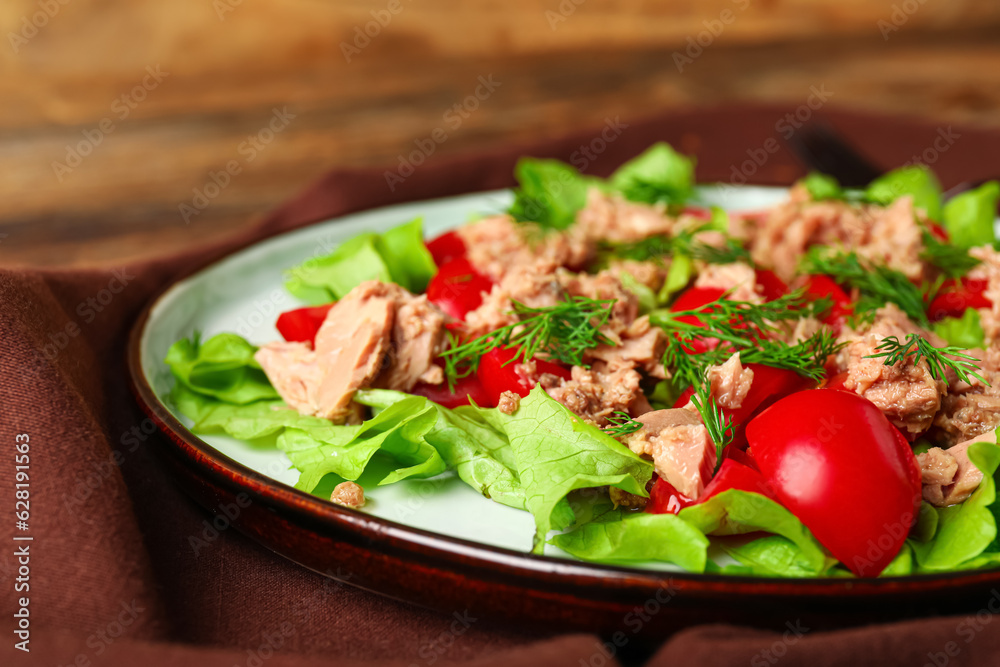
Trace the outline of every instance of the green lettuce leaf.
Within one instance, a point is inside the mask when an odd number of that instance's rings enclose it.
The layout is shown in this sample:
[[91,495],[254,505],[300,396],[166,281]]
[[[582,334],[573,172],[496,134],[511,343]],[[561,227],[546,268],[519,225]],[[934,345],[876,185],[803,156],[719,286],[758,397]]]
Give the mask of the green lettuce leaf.
[[932,330],[946,340],[948,344],[966,349],[985,348],[985,334],[980,322],[979,312],[973,308],[967,308],[961,318],[946,317],[932,324]]
[[677,152],[668,144],[661,142],[655,144],[638,156],[619,167],[609,179],[611,189],[620,192],[627,200],[650,204],[683,204],[693,195],[694,177],[694,160]]
[[887,173],[872,181],[865,190],[866,200],[887,206],[903,195],[912,195],[914,207],[923,209],[931,220],[941,220],[942,198],[940,185],[932,171],[925,166],[921,165],[897,169]]
[[[486,497],[502,504],[519,509],[525,509],[524,491],[516,472],[516,462],[505,435],[494,428],[483,419],[478,409],[466,406],[450,410],[421,397],[423,407],[436,411],[437,421],[422,437],[437,450],[449,469],[455,470],[460,479]],[[379,415],[387,408],[400,402],[419,398],[397,391],[373,389],[356,392],[355,400],[378,411]]]
[[437,423],[438,415],[434,407],[421,397],[412,397],[390,406],[362,424],[334,427],[334,433],[322,439],[307,431],[297,428],[287,428],[278,438],[277,443],[301,474],[296,487],[309,492],[314,491],[326,474],[333,474],[348,480],[358,480],[376,453],[384,452],[400,465],[381,480],[380,484],[389,484],[409,477],[420,478],[432,477],[446,471],[446,465],[437,450],[426,441],[425,436]]
[[362,282],[373,280],[396,283],[414,293],[423,292],[436,271],[436,266],[423,241],[422,220],[418,218],[380,234],[368,232],[352,238],[327,255],[310,259],[288,271],[286,278],[286,287],[293,295],[311,304],[329,303],[341,298]]
[[986,442],[978,442],[968,448],[969,459],[984,473],[984,479],[974,493],[963,503],[946,508],[932,508],[937,515],[936,530],[930,540],[922,542],[910,538],[910,543],[920,572],[965,569],[986,551],[1000,554],[1000,546],[996,545],[997,529],[995,516],[996,490],[994,476],[1000,464],[1000,446]]
[[541,552],[546,537],[553,528],[564,527],[573,514],[565,498],[573,490],[602,486],[614,486],[636,495],[647,497],[645,488],[652,475],[652,464],[640,458],[623,445],[597,428],[582,421],[566,408],[546,394],[542,388],[536,386],[529,395],[521,400],[519,409],[511,416],[494,409],[477,409],[484,421],[506,435],[516,464],[516,471],[525,492],[525,506],[534,516],[536,525],[535,552]]
[[725,552],[738,561],[745,569],[743,573],[758,576],[796,577],[816,577],[824,574],[837,562],[832,558],[818,560],[787,538],[777,535],[769,535],[752,541],[736,544],[723,542],[721,546]]
[[829,555],[806,527],[784,507],[759,494],[735,489],[730,489],[712,497],[708,501],[687,507],[681,510],[678,516],[693,525],[705,534],[722,535],[735,535],[763,531],[784,537],[797,548],[800,554],[795,560],[815,575],[826,571],[831,563]]
[[564,230],[575,222],[577,212],[585,206],[588,188],[600,185],[599,179],[583,176],[571,165],[551,159],[521,158],[515,168],[515,177],[520,185],[514,191],[515,200],[508,212],[518,221],[536,223],[546,229]]
[[813,171],[800,181],[809,193],[811,198],[815,201],[819,201],[835,199],[843,199],[845,196],[844,191],[835,177]]
[[551,544],[579,558],[592,561],[614,562],[643,561],[662,561],[674,563],[691,572],[703,572],[706,565],[709,541],[703,533],[689,523],[672,514],[628,513],[618,510],[614,510],[572,531],[556,535],[550,540]]
[[957,195],[947,202],[943,210],[942,225],[947,229],[951,243],[964,248],[995,243],[994,223],[997,216],[997,204],[1000,197],[1000,182],[990,181],[975,189]]
[[178,381],[192,391],[230,403],[245,404],[264,399],[275,399],[278,395],[253,357],[256,348],[238,335],[223,332],[202,343],[197,333],[190,339],[182,339],[173,344],[168,351],[165,361]]

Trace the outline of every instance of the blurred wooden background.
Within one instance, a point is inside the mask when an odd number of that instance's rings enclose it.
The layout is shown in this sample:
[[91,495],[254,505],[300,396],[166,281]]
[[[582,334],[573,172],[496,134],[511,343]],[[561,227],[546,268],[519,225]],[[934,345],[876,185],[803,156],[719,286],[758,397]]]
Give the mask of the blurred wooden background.
[[[0,11],[0,263],[76,265],[116,261],[167,251],[239,229],[332,166],[395,164],[398,155],[441,123],[444,112],[475,90],[478,77],[492,75],[503,85],[453,132],[435,155],[563,133],[572,128],[599,126],[607,115],[640,116],[665,108],[742,100],[802,103],[811,85],[825,84],[835,92],[837,106],[1000,126],[1000,4],[989,0],[497,0],[464,3],[439,0],[3,0]],[[197,226],[185,226],[179,207],[231,160],[242,170],[197,217]],[[296,116],[271,136],[264,130],[283,107]],[[688,49],[696,57],[679,71],[674,58]],[[706,44],[699,55],[694,39]]]

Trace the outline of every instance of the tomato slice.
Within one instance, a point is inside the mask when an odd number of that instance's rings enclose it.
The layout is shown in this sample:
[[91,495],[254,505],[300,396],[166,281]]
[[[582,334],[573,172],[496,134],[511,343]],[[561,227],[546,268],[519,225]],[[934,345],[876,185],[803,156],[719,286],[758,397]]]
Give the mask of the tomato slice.
[[454,231],[449,231],[437,237],[426,243],[426,247],[431,254],[435,264],[439,267],[457,258],[465,257],[467,250],[465,243],[459,234]]
[[682,215],[687,215],[704,220],[711,220],[712,216],[712,210],[708,208],[692,206],[685,206],[682,211]]
[[828,297],[832,300],[831,308],[822,319],[823,322],[838,328],[843,322],[845,318],[853,312],[851,300],[844,290],[834,281],[830,277],[823,275],[810,275],[804,286],[807,293],[817,298]]
[[[753,416],[785,396],[814,386],[814,381],[804,378],[791,370],[775,368],[755,363],[745,365],[755,373],[750,389],[739,407],[735,409],[721,408],[724,415],[731,419],[735,427],[733,446],[739,449],[745,449],[746,445],[745,433],[746,425]],[[688,403],[693,393],[693,388],[689,387],[680,396],[673,407],[680,408]]]
[[333,303],[312,307],[306,307],[284,312],[279,315],[276,322],[276,327],[284,339],[289,342],[304,342],[315,343],[315,337],[323,323],[329,311],[335,305]]
[[453,390],[449,390],[447,383],[434,385],[423,383],[418,384],[409,392],[424,397],[447,408],[453,408],[474,403],[479,406],[484,407],[490,405],[490,398],[478,377],[470,375],[455,382]]
[[772,301],[781,297],[788,293],[788,286],[773,271],[765,269],[756,269],[756,283],[762,288],[764,297],[766,301]]
[[773,500],[777,500],[771,487],[760,472],[734,458],[726,458],[715,475],[696,502],[701,503],[722,492],[732,489],[758,493]]
[[482,356],[479,364],[477,375],[485,390],[490,406],[496,406],[503,391],[511,391],[525,398],[537,382],[537,376],[548,373],[569,380],[571,371],[562,365],[535,358],[536,377],[526,377],[517,371],[520,363],[513,360],[518,351],[513,348],[497,348]]
[[649,499],[646,505],[645,511],[654,514],[663,514],[667,513],[676,514],[682,509],[695,503],[696,501],[683,495],[665,479],[657,477],[651,490]]
[[493,286],[493,281],[476,270],[466,258],[462,257],[443,264],[428,285],[426,295],[429,300],[457,320],[463,320],[468,312],[481,306],[484,292],[489,292]]
[[877,407],[869,401],[853,393],[821,389],[798,392],[780,400],[749,422],[746,432],[752,454],[765,480],[773,487],[777,500],[799,518],[834,556],[858,576],[878,576],[899,552],[918,513],[921,497],[919,469],[910,447]]
[[[670,307],[671,312],[678,312],[698,309],[719,299],[725,294],[726,290],[721,288],[691,288],[681,294]],[[711,348],[711,344],[703,339],[697,339],[684,349],[690,353],[698,353],[703,352]],[[678,321],[697,325],[701,322],[697,315],[686,315],[677,318]]]
[[928,316],[931,321],[936,321],[946,317],[961,317],[967,308],[992,308],[992,303],[984,294],[989,281],[963,278],[959,280],[947,280],[931,303],[928,310]]

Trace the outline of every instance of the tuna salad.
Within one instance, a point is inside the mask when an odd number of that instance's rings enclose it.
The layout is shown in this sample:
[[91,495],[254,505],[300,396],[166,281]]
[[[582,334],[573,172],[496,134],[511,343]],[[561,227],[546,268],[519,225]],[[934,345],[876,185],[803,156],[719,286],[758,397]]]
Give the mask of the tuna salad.
[[166,359],[177,381],[171,398],[198,431],[274,443],[300,473],[298,487],[349,508],[364,507],[366,490],[402,480],[455,476],[492,501],[532,513],[535,551],[613,563],[662,561],[696,572],[795,577],[875,577],[990,567],[1000,564],[995,476],[1000,465],[1000,260],[994,228],[1000,186],[994,181],[945,201],[935,176],[922,165],[897,169],[861,189],[843,188],[831,177],[811,173],[767,210],[727,211],[703,203],[712,186],[694,186],[694,161],[659,143],[601,180],[554,160],[522,159],[510,207],[425,240],[420,219],[381,233],[368,232],[288,270],[286,288],[304,304],[277,317],[278,340],[248,341],[232,333],[177,341]]

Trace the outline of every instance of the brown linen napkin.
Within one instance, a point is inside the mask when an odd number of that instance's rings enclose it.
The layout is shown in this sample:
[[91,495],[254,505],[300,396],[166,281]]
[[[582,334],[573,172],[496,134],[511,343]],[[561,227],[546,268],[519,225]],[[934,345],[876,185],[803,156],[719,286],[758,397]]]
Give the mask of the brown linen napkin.
[[[177,490],[154,451],[167,445],[135,405],[127,387],[124,353],[128,330],[149,298],[172,281],[237,248],[303,224],[375,206],[508,186],[516,156],[527,154],[572,159],[589,173],[602,174],[661,139],[698,156],[701,181],[787,183],[802,172],[780,140],[811,110],[805,105],[797,108],[734,108],[678,112],[645,121],[610,117],[605,128],[529,147],[448,161],[432,158],[390,189],[385,170],[335,171],[236,239],[181,255],[104,271],[0,271],[0,336],[5,348],[0,360],[0,438],[7,453],[0,465],[5,511],[0,577],[4,632],[0,664],[192,664],[223,665],[444,664],[456,661],[489,664],[599,665],[616,663],[595,650],[597,638],[579,635],[550,638],[545,628],[513,628],[480,618],[461,633],[451,631],[452,618],[329,581],[270,553],[235,532],[227,530],[205,548],[193,549],[188,538],[201,532],[208,515]],[[652,659],[652,664],[756,665],[897,664],[1000,664],[1000,638],[988,621],[980,619],[971,642],[962,618],[945,618],[830,633],[806,632],[803,637],[717,626],[696,628],[675,635]],[[893,166],[922,154],[946,184],[995,174],[993,159],[1000,148],[1000,133],[830,112],[824,115],[882,165]],[[21,433],[29,435],[30,516],[27,531],[15,525],[15,446]],[[14,649],[17,599],[30,595],[31,654]],[[15,549],[29,546],[31,575],[24,582]]]

